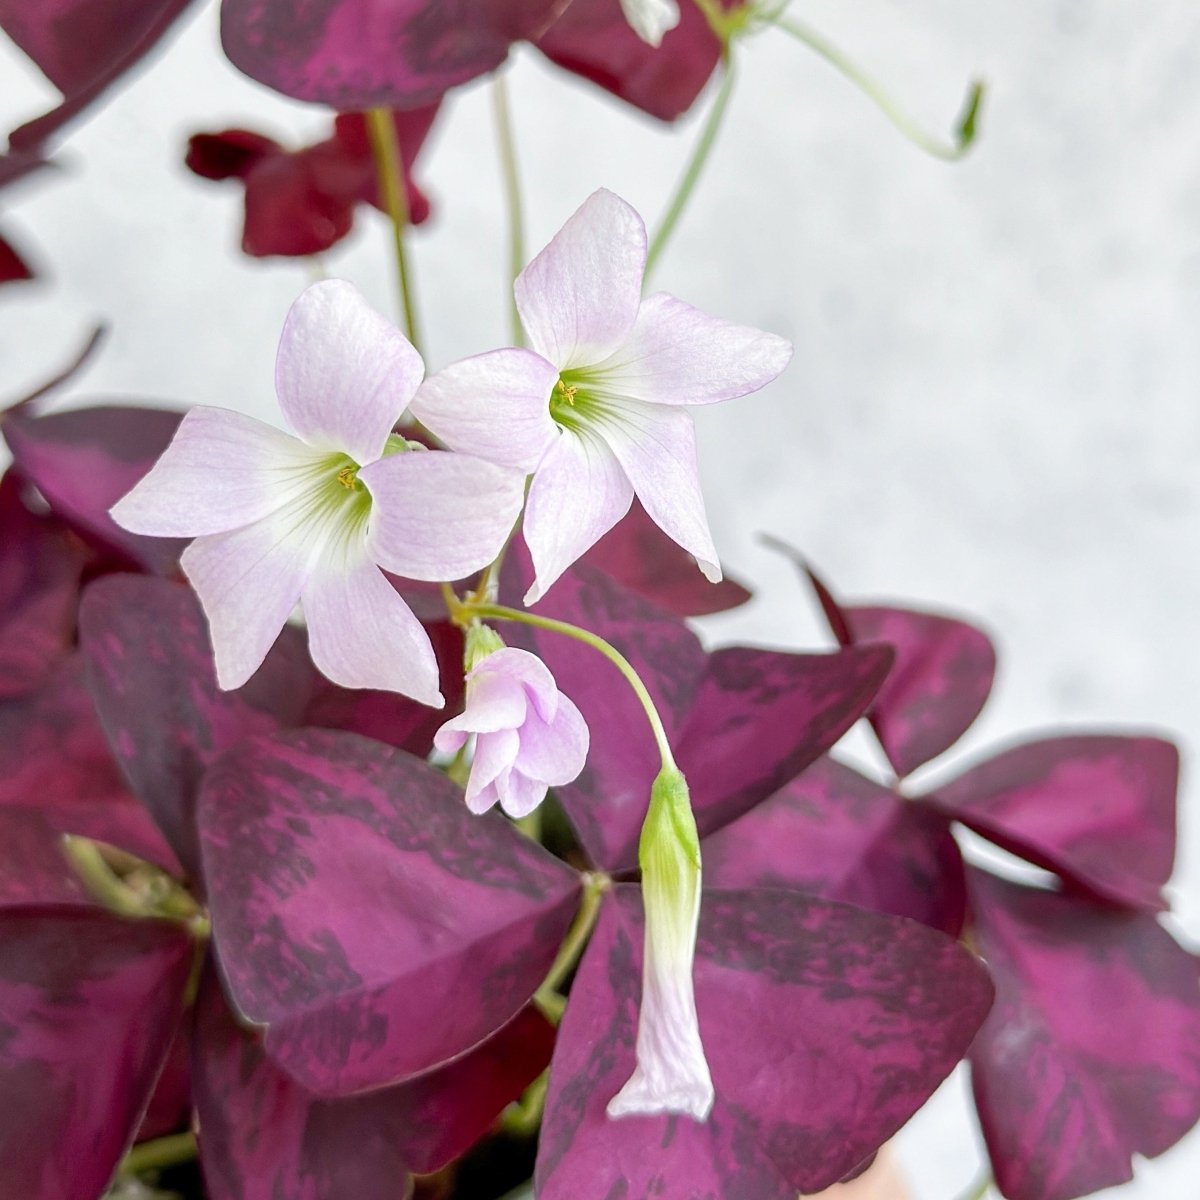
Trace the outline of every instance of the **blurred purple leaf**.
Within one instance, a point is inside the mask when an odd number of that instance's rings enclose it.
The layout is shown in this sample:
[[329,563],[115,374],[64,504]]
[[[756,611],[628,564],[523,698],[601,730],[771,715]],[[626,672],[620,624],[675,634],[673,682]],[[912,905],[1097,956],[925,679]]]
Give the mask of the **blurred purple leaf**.
[[84,895],[62,852],[61,837],[65,832],[107,842],[170,870],[179,870],[174,856],[140,804],[128,790],[113,761],[84,682],[82,661],[75,654],[65,659],[42,688],[18,699],[0,702],[0,841],[7,849],[0,863],[0,905],[84,903]]
[[231,995],[244,1019],[266,1027],[265,1052],[295,1080],[314,1094],[331,1097],[397,1083],[444,1064],[487,1038],[520,1011],[544,978],[578,902],[578,877],[498,816],[473,817],[454,783],[419,759],[349,734],[310,730],[241,742],[207,772],[199,808],[201,839],[219,960]]
[[121,554],[126,560],[159,574],[174,574],[185,539],[143,537],[123,530],[108,516],[108,510],[145,474],[169,444],[182,414],[158,409],[103,405],[90,408],[36,416],[19,407],[4,414],[2,429],[18,472],[37,487],[55,514],[87,538]]
[[27,151],[38,149],[58,129],[96,99],[108,87],[149,52],[167,32],[192,0],[37,0],[0,0],[0,26],[63,94],[63,104],[39,119],[26,124],[10,135],[11,148]]
[[927,798],[936,808],[1007,850],[1060,875],[1065,881],[1115,903],[1155,911],[1167,908],[1161,892],[1172,872],[1175,852],[1175,824],[1179,755],[1173,744],[1157,738],[1090,734],[1053,737],[1018,745],[965,772]]
[[879,912],[911,918],[957,938],[965,917],[965,889],[962,859],[945,819],[877,784],[834,759],[825,756],[753,810],[706,839],[703,848],[705,883],[716,888],[785,887]]
[[275,653],[244,688],[229,693],[218,689],[204,614],[194,594],[186,586],[147,576],[116,575],[95,581],[86,591],[80,610],[81,645],[88,665],[88,681],[112,751],[131,784],[195,882],[200,878],[195,806],[201,778],[208,763],[239,739],[297,722],[303,709],[311,676],[304,662],[294,668]]
[[720,58],[721,46],[697,3],[680,3],[680,23],[665,35],[659,48],[649,46],[633,31],[618,0],[573,0],[561,17],[535,42],[539,49],[556,64],[587,79],[654,117],[671,122],[690,108],[716,68]]
[[225,52],[234,65],[252,78],[296,99],[321,102],[344,112],[379,107],[411,108],[438,100],[449,89],[499,67],[513,42],[538,36],[563,8],[567,0],[457,0],[450,4],[419,0],[240,0],[222,0],[221,33]]
[[34,278],[34,272],[8,240],[0,235],[0,284],[24,281]]
[[728,610],[749,601],[751,593],[734,579],[726,578],[716,584],[711,583],[698,571],[695,559],[680,547],[649,518],[639,501],[635,499],[629,513],[582,557],[581,562],[613,578],[623,587],[647,599],[660,608],[677,616],[699,616]]
[[0,702],[39,688],[73,643],[80,578],[90,556],[85,546],[52,516],[32,512],[24,502],[22,481],[11,470],[0,479],[0,614]]
[[664,1196],[745,1196],[760,1200],[793,1200],[796,1191],[815,1192],[845,1177],[892,1135],[932,1093],[965,1051],[991,1003],[992,988],[979,962],[954,943],[924,926],[782,891],[704,892],[696,964],[697,1009],[717,1096],[712,1116],[702,1125],[683,1117],[607,1118],[604,1107],[633,1069],[641,967],[641,905],[636,887],[619,885],[609,897],[572,989],[552,1066],[537,1172],[539,1200],[576,1200],[582,1178],[592,1194],[641,1200]]
[[107,329],[103,324],[93,327],[82,347],[69,362],[54,375],[44,381],[32,392],[27,394],[15,402],[5,405],[0,412],[0,421],[4,421],[5,413],[14,409],[29,407],[45,396],[52,393],[69,381],[85,367],[102,344],[107,333]]
[[1108,911],[1069,896],[1016,886],[970,868],[968,878],[976,940],[997,985],[997,1003],[974,1044],[970,1057],[976,1104],[999,1188],[1009,1200],[1070,1200],[1132,1179],[1132,1155],[1157,1156],[1178,1141],[1200,1118],[1200,970],[1196,957],[1179,947],[1149,914]]
[[181,927],[158,921],[125,921],[97,911],[56,912],[10,910],[0,913],[0,1113],[0,1194],[22,1200],[96,1200],[106,1189],[117,1164],[129,1146],[181,1016],[194,946]]
[[265,1057],[258,1037],[238,1027],[212,979],[203,986],[198,1006],[198,1027],[203,1051],[196,1059],[197,1098],[202,1162],[211,1200],[362,1200],[399,1200],[409,1169],[425,1174],[439,1169],[484,1136],[502,1110],[548,1065],[555,1030],[530,1008],[477,1049],[451,1065],[415,1081],[362,1096],[338,1100],[320,1100],[303,1091]]
[[[358,203],[381,205],[377,183],[378,174],[363,115],[357,112],[338,115],[331,137],[293,152],[254,132],[233,129],[214,134],[196,134],[190,140],[186,164],[196,175],[215,180],[235,178],[242,180],[245,191],[242,250],[254,257],[312,255],[326,250],[350,233]],[[409,220],[415,225],[424,222],[430,213],[429,201],[411,179],[412,166],[439,109],[437,103],[418,109],[393,114],[407,188]]]

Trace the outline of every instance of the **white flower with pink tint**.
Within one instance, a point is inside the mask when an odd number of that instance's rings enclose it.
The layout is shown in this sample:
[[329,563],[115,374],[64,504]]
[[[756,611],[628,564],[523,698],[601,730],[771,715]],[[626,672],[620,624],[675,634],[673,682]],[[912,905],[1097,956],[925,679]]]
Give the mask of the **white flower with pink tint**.
[[648,244],[644,224],[632,206],[604,189],[589,198],[515,281],[516,302],[531,349],[503,349],[457,362],[425,381],[413,401],[412,412],[449,446],[533,474],[523,529],[536,572],[525,603],[534,604],[565,570],[626,514],[636,493],[652,520],[697,560],[708,579],[721,578],[700,489],[695,433],[688,406],[717,403],[755,391],[777,377],[791,357],[791,344],[774,335],[711,317],[663,292],[641,299]]
[[435,747],[445,752],[457,752],[474,736],[474,754],[466,789],[466,803],[472,812],[483,813],[498,803],[511,817],[525,817],[544,800],[549,787],[569,783],[579,775],[585,763],[589,742],[588,727],[575,704],[559,691],[550,670],[534,655],[521,649],[501,647],[480,658],[467,675],[465,711],[442,726],[434,737]]
[[492,561],[504,543],[524,500],[521,474],[465,455],[414,448],[392,433],[423,377],[423,360],[401,332],[369,306],[352,284],[334,280],[313,285],[293,304],[285,323],[276,359],[276,391],[290,434],[233,411],[199,406],[185,416],[171,444],[150,472],[111,511],[118,523],[138,534],[195,538],[180,561],[207,614],[220,687],[237,689],[256,671],[299,600],[303,607],[313,661],[326,676],[344,686],[394,690],[441,708],[438,667],[428,635],[380,569],[415,580],[448,581],[463,578]]

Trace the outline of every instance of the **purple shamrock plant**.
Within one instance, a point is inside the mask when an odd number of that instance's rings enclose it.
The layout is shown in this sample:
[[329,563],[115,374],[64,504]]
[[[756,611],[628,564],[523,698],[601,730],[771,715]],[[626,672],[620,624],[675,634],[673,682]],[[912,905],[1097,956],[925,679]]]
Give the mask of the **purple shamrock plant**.
[[[811,571],[807,572],[839,643],[845,647],[892,646],[897,664],[866,713],[897,779],[880,784],[832,758],[824,758],[706,845],[709,878],[722,887],[783,886],[915,919],[961,937],[982,954],[997,988],[997,1002],[969,1054],[975,1100],[997,1185],[1008,1200],[1070,1200],[1132,1179],[1132,1158],[1165,1152],[1200,1120],[1200,993],[1196,959],[1157,920],[1174,857],[1178,754],[1172,743],[1143,734],[1070,733],[1025,740],[913,796],[902,778],[954,745],[978,713],[990,691],[996,656],[987,635],[955,617],[887,606],[842,605]],[[1035,887],[1010,881],[964,858],[951,834],[955,822],[1054,876],[1052,886]]]

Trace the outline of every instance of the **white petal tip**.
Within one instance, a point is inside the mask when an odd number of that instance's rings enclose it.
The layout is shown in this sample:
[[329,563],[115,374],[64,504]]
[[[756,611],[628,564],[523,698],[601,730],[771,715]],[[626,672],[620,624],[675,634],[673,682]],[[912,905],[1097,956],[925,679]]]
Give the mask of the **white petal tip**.
[[536,580],[523,597],[523,603],[527,608],[536,603],[542,598],[543,590]]
[[702,560],[697,560],[700,570],[708,581],[715,584],[721,582],[723,578],[723,573],[719,564],[714,562],[709,562]]
[[665,1090],[653,1088],[646,1079],[636,1073],[608,1104],[606,1111],[610,1120],[630,1116],[685,1115],[700,1123],[706,1122],[714,1104],[714,1091],[710,1080],[696,1080]]

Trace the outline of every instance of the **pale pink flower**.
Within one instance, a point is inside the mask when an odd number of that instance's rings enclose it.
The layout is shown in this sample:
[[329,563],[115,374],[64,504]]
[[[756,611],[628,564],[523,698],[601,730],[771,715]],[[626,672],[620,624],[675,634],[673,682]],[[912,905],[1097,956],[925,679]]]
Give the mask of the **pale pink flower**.
[[791,357],[791,345],[780,337],[713,318],[663,292],[641,299],[647,245],[644,223],[632,207],[612,193],[601,189],[589,198],[515,281],[516,303],[532,350],[504,349],[460,361],[424,381],[411,410],[449,446],[533,474],[523,529],[537,575],[525,601],[534,604],[566,569],[627,513],[635,492],[652,519],[697,560],[708,579],[719,580],[720,573],[700,490],[694,426],[686,406],[715,403],[753,392],[776,377]]
[[574,703],[559,691],[550,670],[534,655],[522,649],[503,647],[482,658],[467,675],[465,711],[442,726],[434,737],[435,746],[446,753],[460,750],[472,735],[475,739],[474,755],[466,788],[466,803],[472,812],[483,813],[497,803],[512,817],[525,817],[543,801],[549,787],[569,783],[579,775],[585,763],[589,742],[588,727]]
[[427,633],[379,568],[416,580],[455,581],[483,567],[497,555],[521,508],[524,481],[519,473],[461,454],[414,449],[392,432],[423,377],[423,360],[400,331],[373,310],[351,284],[334,280],[313,285],[293,304],[285,323],[276,360],[275,387],[289,434],[237,412],[200,406],[186,414],[172,443],[150,472],[111,512],[121,526],[141,534],[196,538],[182,555],[182,566],[207,612],[220,687],[238,688],[255,672],[299,600],[303,608],[313,660],[325,675],[344,686],[395,690],[441,708],[437,663]]

